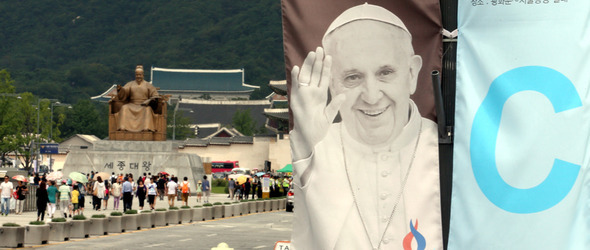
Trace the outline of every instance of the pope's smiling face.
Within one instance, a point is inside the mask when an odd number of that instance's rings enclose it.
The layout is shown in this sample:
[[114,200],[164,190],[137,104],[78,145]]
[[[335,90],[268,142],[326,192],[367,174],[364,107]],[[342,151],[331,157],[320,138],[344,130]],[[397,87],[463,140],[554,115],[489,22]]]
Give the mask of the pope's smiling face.
[[370,145],[380,145],[388,143],[399,135],[409,119],[409,97],[415,91],[418,73],[422,64],[421,58],[413,53],[410,36],[403,30],[395,26],[372,20],[362,20],[349,23],[332,32],[324,45],[327,54],[332,56],[332,78],[330,89],[332,96],[344,93],[346,98],[339,111],[343,122],[348,132],[355,140]]

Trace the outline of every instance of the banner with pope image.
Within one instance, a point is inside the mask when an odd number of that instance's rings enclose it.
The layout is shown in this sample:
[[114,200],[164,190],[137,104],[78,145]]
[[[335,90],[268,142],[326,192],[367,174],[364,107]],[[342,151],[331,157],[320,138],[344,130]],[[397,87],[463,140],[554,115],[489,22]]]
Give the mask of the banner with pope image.
[[285,57],[292,127],[289,136],[293,166],[294,213],[291,246],[296,249],[443,249],[439,182],[438,133],[435,118],[431,72],[440,71],[442,62],[442,24],[438,0],[369,1],[347,0],[282,0]]
[[448,249],[590,249],[590,179],[588,172],[590,161],[590,22],[590,1],[566,0],[480,0],[476,1],[459,1],[458,22],[457,84],[455,124],[454,172],[450,230]]

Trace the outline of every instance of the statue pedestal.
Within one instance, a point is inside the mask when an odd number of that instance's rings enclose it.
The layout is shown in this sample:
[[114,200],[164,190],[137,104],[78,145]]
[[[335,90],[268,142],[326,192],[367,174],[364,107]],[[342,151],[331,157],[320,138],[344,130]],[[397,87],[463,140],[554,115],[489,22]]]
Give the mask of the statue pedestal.
[[114,131],[109,133],[109,139],[112,140],[138,141],[166,141],[165,134],[156,132],[138,132],[118,131]]
[[66,157],[63,169],[64,176],[68,176],[72,172],[90,173],[91,171],[98,172],[103,172],[121,174],[132,173],[134,177],[134,181],[145,173],[152,173],[153,176],[162,171],[175,175],[181,180],[185,176],[189,178],[191,189],[196,190],[196,182],[201,179],[204,174],[203,165],[200,157],[195,154],[178,153],[178,147],[175,143],[168,141],[124,141],[102,140],[94,143],[92,148],[84,149],[78,149],[70,151]]

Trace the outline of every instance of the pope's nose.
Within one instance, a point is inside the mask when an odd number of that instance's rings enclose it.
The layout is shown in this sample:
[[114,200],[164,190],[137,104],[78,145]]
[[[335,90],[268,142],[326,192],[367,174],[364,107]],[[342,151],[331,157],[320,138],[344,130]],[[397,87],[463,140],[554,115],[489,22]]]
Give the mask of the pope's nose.
[[366,82],[362,84],[361,96],[362,100],[368,104],[376,104],[383,97],[383,93],[380,88],[380,83],[374,79],[370,77]]

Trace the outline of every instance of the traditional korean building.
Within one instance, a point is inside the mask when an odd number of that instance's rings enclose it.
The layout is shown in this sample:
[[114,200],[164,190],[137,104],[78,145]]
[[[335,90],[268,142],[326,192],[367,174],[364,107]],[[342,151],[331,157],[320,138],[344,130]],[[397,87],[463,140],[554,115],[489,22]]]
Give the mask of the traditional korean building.
[[226,100],[248,100],[251,94],[254,90],[260,88],[257,86],[249,85],[244,82],[244,69],[218,70],[186,69],[171,69],[152,67],[150,80],[154,86],[160,88],[159,94],[169,94],[176,98],[187,99]]
[[[174,98],[181,99],[222,100],[249,100],[251,94],[254,90],[260,88],[257,86],[249,85],[244,82],[244,69],[216,70],[192,69],[172,69],[151,67],[150,78],[152,85],[159,89],[159,93],[163,95],[170,95]],[[116,85],[112,85],[110,88],[100,95],[90,98],[97,100],[108,100],[112,94],[116,92]]]
[[289,108],[287,94],[287,83],[285,79],[281,81],[270,81],[269,86],[275,92],[269,96],[271,104],[269,108],[264,109],[264,115],[269,119],[266,123],[266,128],[276,133],[281,134],[288,133],[289,129]]

